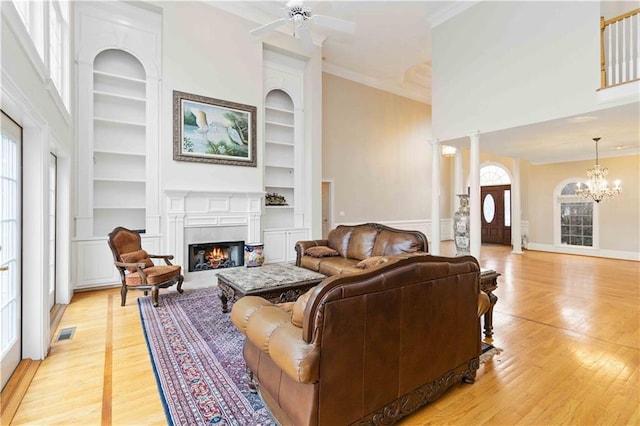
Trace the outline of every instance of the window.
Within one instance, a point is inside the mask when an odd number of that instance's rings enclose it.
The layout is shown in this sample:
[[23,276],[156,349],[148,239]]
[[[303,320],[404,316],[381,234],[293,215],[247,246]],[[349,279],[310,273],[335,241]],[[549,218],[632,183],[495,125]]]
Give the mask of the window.
[[27,1],[14,1],[15,5],[20,17],[24,24],[26,29],[30,32],[31,17],[30,16],[31,10],[31,6],[30,8],[31,3]]
[[480,186],[505,185],[511,184],[510,178],[506,171],[502,168],[496,165],[486,165],[481,168],[480,173]]
[[50,76],[61,97],[67,106],[68,88],[66,82],[68,79],[66,73],[68,34],[68,2],[52,0],[49,4],[49,64]]
[[584,247],[594,247],[594,203],[580,198],[575,193],[577,182],[569,182],[562,187],[556,203],[559,208],[559,224],[559,241],[556,239],[561,245],[566,245]]
[[65,0],[51,0],[38,2],[25,0],[14,0],[15,16],[22,22],[12,23],[18,19],[11,20],[12,26],[16,29],[20,39],[32,62],[43,78],[50,78],[59,97],[55,99],[58,103],[62,102],[68,113],[69,107],[69,44],[70,40],[69,31],[69,2]]

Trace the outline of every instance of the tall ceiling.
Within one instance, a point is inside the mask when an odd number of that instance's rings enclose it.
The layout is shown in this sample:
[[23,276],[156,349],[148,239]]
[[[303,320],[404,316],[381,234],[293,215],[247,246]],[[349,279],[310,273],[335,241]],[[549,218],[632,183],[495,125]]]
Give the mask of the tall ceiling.
[[[355,23],[357,29],[354,35],[345,34],[311,23],[310,27],[315,43],[322,46],[324,71],[426,103],[431,103],[431,27],[452,14],[458,13],[476,2],[426,1],[389,1],[304,1],[304,5],[312,9],[312,13],[342,19]],[[285,16],[286,1],[208,1],[212,5],[255,22],[257,27]],[[294,23],[287,23],[276,30],[283,33],[294,35]]]
[[[431,104],[431,31],[432,27],[474,5],[478,1],[304,1],[304,5],[311,8],[312,13],[346,20],[356,23],[356,32],[351,36],[310,23],[310,27],[314,43],[322,47],[323,71],[327,72],[425,103]],[[542,123],[482,134],[481,143],[483,152],[523,159],[534,164],[552,163],[593,159],[595,152],[592,138],[601,136],[600,153],[602,158],[636,154],[640,153],[640,92],[638,102],[591,113],[587,116],[569,117]],[[286,16],[286,1],[206,1],[211,5],[255,22],[257,27]],[[275,30],[293,36],[294,24],[289,22]],[[468,138],[446,142],[454,146],[468,147]]]

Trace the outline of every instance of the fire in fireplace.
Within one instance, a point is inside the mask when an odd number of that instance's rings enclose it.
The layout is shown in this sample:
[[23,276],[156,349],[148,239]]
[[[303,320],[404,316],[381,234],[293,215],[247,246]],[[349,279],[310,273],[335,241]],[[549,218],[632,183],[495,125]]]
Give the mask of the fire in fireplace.
[[233,242],[218,242],[191,244],[188,246],[189,258],[189,272],[209,270],[240,266],[244,266],[244,241],[237,241]]

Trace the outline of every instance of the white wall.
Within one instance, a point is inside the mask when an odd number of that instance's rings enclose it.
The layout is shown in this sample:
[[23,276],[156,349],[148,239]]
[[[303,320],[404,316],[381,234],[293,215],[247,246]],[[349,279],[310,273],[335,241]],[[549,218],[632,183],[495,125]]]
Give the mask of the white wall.
[[[264,190],[263,179],[264,126],[263,107],[264,103],[263,82],[263,41],[295,56],[306,56],[308,61],[305,70],[305,151],[312,155],[320,150],[322,133],[321,122],[321,54],[319,49],[311,54],[302,55],[299,40],[276,32],[260,37],[251,36],[249,31],[256,27],[254,23],[200,2],[156,2],[156,6],[162,9],[163,30],[162,37],[162,84],[160,176],[161,200],[165,189],[176,189],[251,192]],[[232,166],[178,161],[173,161],[173,90],[250,105],[257,107],[257,167]],[[305,219],[305,225],[311,227],[314,232],[321,232],[320,199],[320,177],[321,163],[309,163],[309,179],[304,184],[307,193],[305,210],[311,213]]]
[[481,2],[433,29],[433,120],[434,136],[442,140],[464,137],[473,131],[487,132],[581,113],[598,109],[596,91],[599,87],[600,40],[599,33],[600,2],[535,2],[518,1],[514,2]]
[[[23,310],[22,315],[22,358],[43,359],[49,346],[50,336],[50,321],[47,300],[49,276],[49,225],[48,221],[49,153],[53,152],[59,157],[58,196],[57,270],[58,286],[57,303],[69,303],[71,295],[69,262],[70,256],[71,185],[73,134],[71,115],[65,110],[45,69],[35,50],[30,49],[30,40],[11,2],[2,2],[1,55],[2,92],[1,109],[23,127],[22,250],[23,254],[22,283]],[[73,106],[73,90],[71,96]]]
[[[640,155],[603,159],[601,166],[609,168],[609,181],[622,180],[623,193],[616,197],[600,202],[598,206],[599,230],[599,249],[589,254],[640,260]],[[529,166],[528,193],[528,205],[533,207],[529,212],[528,218],[530,226],[529,240],[533,247],[537,247],[543,250],[553,249],[554,239],[554,190],[564,180],[576,177],[586,179],[586,169],[593,167],[593,161],[579,161],[556,164]]]
[[261,40],[248,34],[251,26],[247,21],[198,2],[161,2],[157,5],[163,9],[162,58],[162,85],[161,132],[162,146],[160,170],[161,188],[177,189],[247,191],[263,191],[262,176],[262,130],[258,131],[258,167],[245,167],[178,161],[173,161],[173,90],[249,105],[257,106],[258,116],[262,117],[263,96],[262,89],[262,47]]
[[[431,216],[431,138],[430,105],[386,92],[329,74],[323,73],[323,143],[322,147],[323,169],[323,178],[333,180],[335,205],[333,215],[335,222],[350,223],[428,220]],[[448,193],[449,180],[442,181],[444,196]],[[443,203],[444,208],[448,212],[448,203]]]

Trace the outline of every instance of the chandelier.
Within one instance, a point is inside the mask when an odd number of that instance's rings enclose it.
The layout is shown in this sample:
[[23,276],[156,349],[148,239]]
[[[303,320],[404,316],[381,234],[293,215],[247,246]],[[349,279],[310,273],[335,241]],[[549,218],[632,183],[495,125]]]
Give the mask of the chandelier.
[[588,181],[586,187],[582,187],[581,183],[577,184],[576,194],[586,199],[590,199],[598,203],[602,200],[621,194],[622,190],[619,179],[614,182],[614,187],[610,188],[606,179],[608,172],[608,168],[602,168],[598,162],[598,141],[602,138],[598,137],[593,139],[596,144],[596,161],[594,167],[587,170]]

